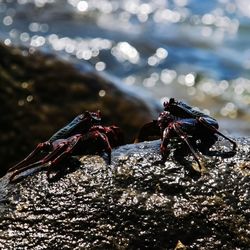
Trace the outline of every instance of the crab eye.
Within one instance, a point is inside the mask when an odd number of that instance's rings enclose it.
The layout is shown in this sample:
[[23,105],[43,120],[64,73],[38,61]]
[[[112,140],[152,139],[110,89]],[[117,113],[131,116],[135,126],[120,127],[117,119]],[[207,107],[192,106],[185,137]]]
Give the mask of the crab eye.
[[100,116],[93,116],[94,119],[98,121],[101,120]]
[[176,102],[174,98],[170,98],[169,103],[173,103]]
[[82,114],[77,117],[81,120],[84,118],[84,115]]

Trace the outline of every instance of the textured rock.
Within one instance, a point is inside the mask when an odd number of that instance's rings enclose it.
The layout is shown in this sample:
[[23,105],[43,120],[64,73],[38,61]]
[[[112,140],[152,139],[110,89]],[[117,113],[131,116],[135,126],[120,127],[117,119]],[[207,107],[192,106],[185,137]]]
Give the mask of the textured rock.
[[[31,151],[37,143],[47,140],[54,132],[63,126],[77,115],[86,110],[95,111],[98,109],[102,111],[102,115],[106,124],[114,123],[119,126],[125,131],[127,142],[131,142],[140,127],[154,117],[157,117],[157,104],[152,101],[135,94],[122,88],[122,82],[120,85],[115,83],[114,79],[99,75],[89,70],[85,70],[82,66],[80,71],[68,63],[59,60],[52,56],[39,53],[31,49],[8,47],[0,43],[0,103],[1,101],[0,110],[1,115],[0,120],[1,127],[0,144],[0,156],[1,162],[0,175],[14,163],[22,159],[22,157]],[[75,65],[79,67],[83,65]]]
[[[0,249],[22,249],[26,247],[34,249],[163,249],[216,249],[249,249],[250,241],[250,138],[239,138],[238,143],[238,152],[234,157],[226,159],[215,158],[206,158],[206,164],[207,172],[201,175],[195,174],[190,166],[192,161],[191,157],[186,159],[190,164],[181,165],[170,158],[165,164],[160,164],[159,141],[126,145],[113,150],[111,166],[107,165],[104,159],[98,156],[84,156],[80,159],[82,164],[56,182],[48,183],[45,172],[36,173],[16,184],[8,184],[8,174],[0,180],[1,187],[0,194]],[[225,150],[229,146],[223,141],[219,141],[216,145],[216,150]]]

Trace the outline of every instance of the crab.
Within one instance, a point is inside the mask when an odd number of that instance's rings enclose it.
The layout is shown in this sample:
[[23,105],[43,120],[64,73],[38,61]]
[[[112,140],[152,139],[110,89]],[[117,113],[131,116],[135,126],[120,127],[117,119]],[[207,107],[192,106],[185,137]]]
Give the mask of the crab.
[[50,179],[51,172],[66,164],[64,163],[73,157],[71,156],[76,156],[86,154],[97,154],[106,153],[108,156],[108,163],[111,164],[111,152],[112,148],[119,146],[123,144],[123,134],[120,128],[116,126],[104,126],[100,125],[101,117],[99,112],[86,112],[77,116],[74,120],[58,131],[47,141],[38,144],[34,151],[33,151],[23,160],[7,171],[11,172],[10,181],[12,182],[20,179],[20,174],[28,170],[33,169],[39,166],[43,169],[47,170],[48,179]]
[[[218,131],[219,127],[218,122],[213,118],[203,113],[180,101],[175,100],[173,97],[168,102],[164,102],[164,111],[160,113],[158,119],[144,125],[140,131],[137,140],[139,142],[147,140],[153,136],[161,138],[161,144],[160,149],[163,161],[165,162],[170,153],[170,144],[175,141],[177,146],[174,156],[179,159],[191,153],[195,159],[199,167],[197,171],[200,172],[205,169],[201,161],[203,158],[201,154],[212,156],[231,157],[236,153],[237,145],[234,141]],[[218,139],[218,135],[229,141],[232,145],[232,150],[225,152],[219,152],[210,150]]]

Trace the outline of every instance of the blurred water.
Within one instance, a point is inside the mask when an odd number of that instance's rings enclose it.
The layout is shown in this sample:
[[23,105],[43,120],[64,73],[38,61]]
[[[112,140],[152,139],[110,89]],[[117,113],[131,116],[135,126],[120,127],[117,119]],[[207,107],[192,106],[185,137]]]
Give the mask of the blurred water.
[[249,134],[250,108],[250,2],[246,0],[156,0],[152,1],[140,0],[89,0],[0,0],[0,39],[7,44],[21,44],[50,53],[54,53],[68,60],[76,59],[85,65],[89,64],[98,71],[105,71],[119,78],[127,85],[136,85],[150,90],[155,97],[162,101],[173,96],[186,101],[217,117],[228,131],[235,134]]

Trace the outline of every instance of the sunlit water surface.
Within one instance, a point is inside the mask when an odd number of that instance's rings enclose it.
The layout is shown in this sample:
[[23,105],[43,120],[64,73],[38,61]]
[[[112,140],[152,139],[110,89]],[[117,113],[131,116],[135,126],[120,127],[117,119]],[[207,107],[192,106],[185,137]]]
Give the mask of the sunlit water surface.
[[67,60],[77,59],[77,62],[83,64],[86,69],[88,64],[100,72],[104,71],[121,79],[123,84],[140,86],[147,89],[162,102],[173,96],[186,101],[217,117],[222,124],[223,128],[236,135],[249,135],[250,107],[250,2],[246,0],[209,0],[205,1],[193,0],[156,0],[152,1],[138,0],[89,0],[0,0],[0,38],[7,44],[24,45],[50,53],[54,53]]

